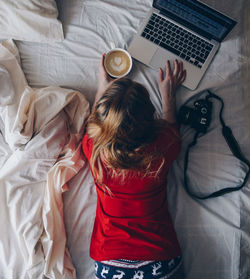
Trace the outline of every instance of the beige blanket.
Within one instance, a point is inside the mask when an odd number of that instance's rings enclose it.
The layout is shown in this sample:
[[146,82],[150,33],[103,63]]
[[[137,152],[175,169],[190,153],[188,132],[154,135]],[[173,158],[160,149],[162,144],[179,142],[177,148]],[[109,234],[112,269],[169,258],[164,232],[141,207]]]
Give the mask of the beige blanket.
[[1,226],[0,235],[0,262],[1,278],[47,278],[75,278],[75,272],[70,256],[66,247],[66,237],[63,219],[63,210],[62,193],[67,190],[67,183],[81,168],[85,163],[81,154],[81,139],[85,120],[89,113],[89,104],[81,93],[68,89],[57,87],[49,87],[37,89],[29,87],[22,70],[18,51],[13,41],[9,40],[0,44],[0,163],[0,222]]

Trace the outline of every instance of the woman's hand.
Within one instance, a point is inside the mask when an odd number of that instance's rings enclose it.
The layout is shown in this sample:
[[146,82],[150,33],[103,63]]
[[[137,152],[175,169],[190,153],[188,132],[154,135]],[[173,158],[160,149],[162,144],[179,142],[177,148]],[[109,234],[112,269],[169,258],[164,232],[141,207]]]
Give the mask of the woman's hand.
[[173,72],[172,72],[169,61],[166,62],[166,73],[164,78],[164,74],[163,71],[160,67],[158,77],[158,83],[159,89],[162,99],[162,109],[163,119],[164,119],[170,123],[175,123],[176,121],[175,100],[175,96],[177,88],[183,83],[186,77],[186,72],[183,68],[183,63],[181,62],[179,63],[176,59],[174,62],[174,68]]
[[106,54],[104,53],[101,58],[99,65],[98,83],[98,87],[97,92],[95,99],[95,105],[102,96],[105,91],[111,84],[115,79],[111,78],[108,74],[104,66],[104,62]]

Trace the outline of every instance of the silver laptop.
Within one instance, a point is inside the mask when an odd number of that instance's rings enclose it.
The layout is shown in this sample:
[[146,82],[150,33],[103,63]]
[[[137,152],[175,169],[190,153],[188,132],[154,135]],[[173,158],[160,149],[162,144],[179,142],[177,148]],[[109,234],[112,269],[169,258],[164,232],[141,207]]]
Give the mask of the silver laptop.
[[128,50],[132,57],[139,61],[156,69],[160,67],[164,68],[166,64],[166,60],[170,60],[173,67],[172,62],[176,59],[183,61],[184,67],[187,71],[187,75],[183,85],[192,90],[194,90],[197,86],[219,48],[220,44],[235,25],[236,21],[208,6],[196,0],[154,0],[152,7],[140,28],[128,47]]

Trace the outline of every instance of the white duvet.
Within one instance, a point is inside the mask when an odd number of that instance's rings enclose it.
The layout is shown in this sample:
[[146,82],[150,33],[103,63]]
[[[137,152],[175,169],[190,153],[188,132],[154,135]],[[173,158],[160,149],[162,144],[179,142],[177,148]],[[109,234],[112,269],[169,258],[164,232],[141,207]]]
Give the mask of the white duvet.
[[75,271],[66,247],[66,237],[63,218],[63,212],[62,193],[67,190],[67,183],[79,170],[84,164],[81,154],[81,139],[85,120],[89,111],[89,105],[83,95],[75,91],[58,87],[49,87],[38,89],[32,89],[27,83],[19,63],[19,56],[18,51],[13,41],[5,41],[0,46],[0,76],[2,86],[0,92],[0,116],[1,130],[0,139],[1,143],[0,150],[1,157],[0,182],[0,222],[1,226],[0,235],[0,278],[41,278],[45,275],[50,278],[75,278]]

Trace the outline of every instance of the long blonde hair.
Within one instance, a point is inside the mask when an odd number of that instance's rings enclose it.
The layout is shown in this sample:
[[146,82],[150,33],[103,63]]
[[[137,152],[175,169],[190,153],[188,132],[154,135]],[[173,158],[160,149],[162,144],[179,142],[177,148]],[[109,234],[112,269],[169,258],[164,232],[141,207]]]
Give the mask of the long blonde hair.
[[102,184],[103,174],[103,167],[109,168],[113,174],[124,174],[128,170],[144,171],[145,175],[150,172],[150,167],[153,160],[160,157],[164,162],[164,159],[159,152],[140,152],[145,147],[156,139],[159,128],[159,120],[155,120],[155,109],[150,99],[149,93],[144,86],[127,78],[122,78],[113,82],[98,102],[92,112],[88,120],[87,127],[88,136],[93,139],[93,149],[90,163],[94,177],[100,185]]

